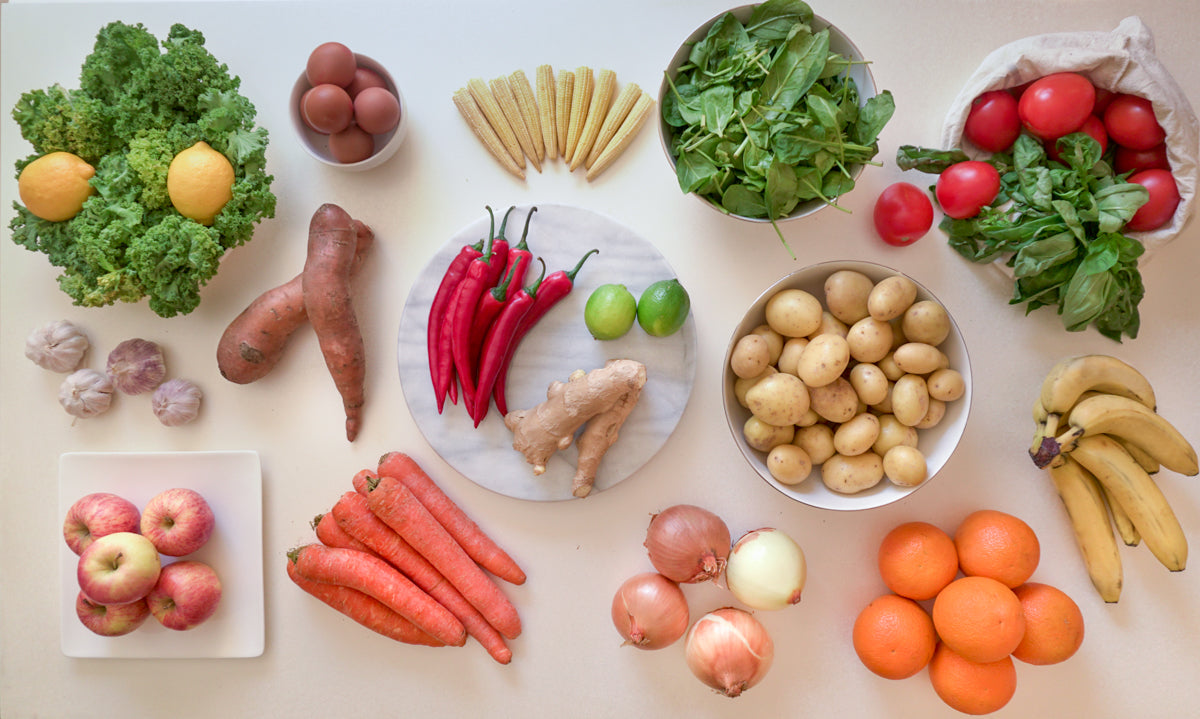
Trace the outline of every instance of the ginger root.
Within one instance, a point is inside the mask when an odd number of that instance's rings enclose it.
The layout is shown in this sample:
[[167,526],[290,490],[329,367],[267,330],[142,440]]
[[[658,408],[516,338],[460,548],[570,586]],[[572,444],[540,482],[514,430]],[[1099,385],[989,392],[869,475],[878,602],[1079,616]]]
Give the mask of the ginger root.
[[578,430],[587,424],[578,441],[579,460],[573,484],[573,495],[583,498],[591,491],[601,458],[617,440],[619,429],[636,404],[647,378],[645,365],[634,360],[609,360],[603,367],[587,372],[580,370],[573,372],[565,383],[556,381],[549,386],[546,401],[528,410],[512,410],[505,417],[505,424],[513,433],[513,448],[523,454],[537,476],[544,473],[551,454],[570,447]]

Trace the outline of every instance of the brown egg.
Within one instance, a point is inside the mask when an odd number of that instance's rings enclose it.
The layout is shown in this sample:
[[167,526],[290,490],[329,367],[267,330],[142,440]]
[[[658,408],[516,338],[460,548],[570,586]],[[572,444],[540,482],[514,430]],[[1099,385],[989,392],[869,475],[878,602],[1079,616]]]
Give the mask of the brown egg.
[[359,92],[369,87],[374,87],[387,88],[385,80],[376,72],[368,68],[362,67],[356,68],[354,80],[345,88],[352,99],[356,98]]
[[357,63],[354,53],[345,45],[337,42],[327,42],[314,49],[307,60],[306,75],[310,85],[333,84],[344,88],[353,81]]
[[374,153],[374,140],[372,136],[357,125],[353,124],[340,132],[329,135],[329,148],[335,160],[341,163],[350,163],[359,162],[368,158]]
[[300,113],[306,124],[316,132],[324,134],[332,134],[346,129],[353,119],[354,105],[349,96],[344,89],[336,85],[326,83],[318,85],[305,92],[301,99]]
[[383,134],[389,132],[397,126],[401,111],[397,97],[385,88],[372,87],[362,90],[354,101],[354,115],[356,123],[365,131],[372,134]]

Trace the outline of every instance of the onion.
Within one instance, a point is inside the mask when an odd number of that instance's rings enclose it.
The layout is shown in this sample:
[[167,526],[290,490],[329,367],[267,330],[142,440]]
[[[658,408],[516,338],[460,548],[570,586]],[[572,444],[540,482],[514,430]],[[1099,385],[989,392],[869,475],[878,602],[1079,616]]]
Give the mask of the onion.
[[729,697],[736,697],[762,680],[770,668],[773,660],[774,646],[771,638],[761,623],[746,611],[731,607],[725,607],[709,613],[697,620],[688,633],[685,652],[688,666],[699,680]]
[[684,635],[688,627],[689,613],[686,599],[678,584],[657,573],[648,572],[636,575],[625,581],[614,596],[611,612],[613,623],[627,644],[646,650],[660,649],[672,644]]
[[717,578],[723,570],[730,550],[730,534],[727,526],[721,518],[709,511],[693,505],[675,505],[653,516],[649,525],[644,546],[648,549],[650,561],[658,571],[670,580],[683,583],[695,583]]
[[770,527],[749,532],[739,539],[732,549],[726,568],[726,585],[736,598],[753,609],[777,610],[799,602],[806,578],[806,564],[803,552],[796,542],[784,532]]

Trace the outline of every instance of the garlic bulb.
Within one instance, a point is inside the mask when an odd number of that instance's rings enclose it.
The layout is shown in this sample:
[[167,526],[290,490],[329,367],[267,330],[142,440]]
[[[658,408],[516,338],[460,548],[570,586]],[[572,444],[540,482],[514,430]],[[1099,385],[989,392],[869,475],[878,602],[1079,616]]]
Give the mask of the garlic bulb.
[[85,368],[74,372],[65,379],[59,389],[59,402],[69,414],[81,418],[93,417],[108,410],[112,401],[113,384],[107,375],[96,370]]
[[139,394],[153,390],[161,384],[166,374],[164,357],[159,346],[152,341],[137,338],[124,341],[117,345],[108,356],[107,365],[108,374],[117,390],[127,394]]
[[50,323],[35,330],[27,338],[24,352],[26,357],[41,367],[54,372],[65,373],[76,370],[90,344],[87,336],[83,330],[66,319]]
[[201,390],[192,382],[182,379],[171,379],[161,384],[154,392],[151,402],[153,412],[163,425],[176,426],[188,423],[195,419],[198,413],[202,395]]

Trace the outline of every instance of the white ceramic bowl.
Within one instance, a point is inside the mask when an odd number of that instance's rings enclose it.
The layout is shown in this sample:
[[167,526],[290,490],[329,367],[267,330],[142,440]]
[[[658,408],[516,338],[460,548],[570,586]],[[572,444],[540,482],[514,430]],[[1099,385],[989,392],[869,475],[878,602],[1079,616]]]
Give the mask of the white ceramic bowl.
[[[926,458],[928,472],[926,480],[915,487],[899,487],[885,478],[872,488],[856,494],[841,494],[828,489],[821,480],[821,467],[814,467],[811,475],[799,484],[789,486],[774,479],[766,465],[766,453],[750,448],[743,434],[743,426],[752,413],[739,403],[734,391],[735,376],[730,368],[730,359],[734,345],[742,337],[765,322],[765,307],[770,297],[780,290],[793,288],[805,290],[824,302],[824,282],[831,274],[840,270],[858,271],[877,282],[889,276],[903,273],[875,263],[856,261],[832,261],[812,265],[788,274],[768,287],[751,306],[732,334],[726,353],[722,381],[723,401],[728,425],[736,444],[748,463],[762,479],[788,497],[814,507],[836,510],[855,510],[879,507],[901,499],[932,482],[958,445],[968,417],[972,390],[970,362],[961,333],[951,316],[951,333],[939,347],[947,356],[951,366],[962,374],[967,388],[962,398],[947,403],[945,417],[933,428],[918,430],[918,447]],[[917,299],[938,300],[918,281],[910,277],[918,287]]]
[[[671,90],[671,84],[678,74],[678,69],[688,61],[692,46],[706,36],[711,26],[728,12],[744,23],[749,18],[757,5],[752,4],[739,6],[716,15],[696,29],[682,44],[669,62],[658,96],[658,129],[662,147],[673,174],[676,170],[676,160],[672,155],[670,149],[674,128],[667,124],[662,116],[663,100]],[[858,89],[860,106],[877,93],[877,87],[869,66],[861,52],[843,32],[821,17],[815,14],[809,26],[815,31],[829,29],[830,51],[855,60],[847,73],[855,82]],[[828,206],[823,200],[815,199],[799,203],[787,216],[777,218],[776,222],[797,219],[811,215]],[[705,205],[724,214],[750,222],[769,223],[770,219],[743,216],[730,213],[718,203],[694,193],[690,193]],[[852,176],[857,180],[865,165],[858,164],[848,167]]]
[[356,53],[356,58],[359,66],[372,70],[381,76],[400,102],[400,117],[398,125],[389,133],[374,135],[376,151],[369,158],[355,163],[342,163],[335,160],[329,148],[328,136],[314,131],[300,118],[300,98],[311,86],[302,72],[295,83],[290,96],[289,116],[298,141],[313,158],[326,165],[349,171],[363,171],[379,166],[391,157],[399,148],[407,134],[409,109],[402,93],[389,72],[379,63],[370,57]]

